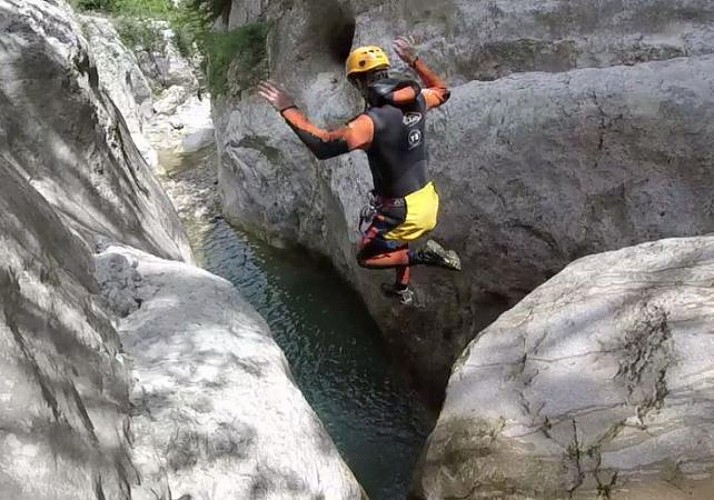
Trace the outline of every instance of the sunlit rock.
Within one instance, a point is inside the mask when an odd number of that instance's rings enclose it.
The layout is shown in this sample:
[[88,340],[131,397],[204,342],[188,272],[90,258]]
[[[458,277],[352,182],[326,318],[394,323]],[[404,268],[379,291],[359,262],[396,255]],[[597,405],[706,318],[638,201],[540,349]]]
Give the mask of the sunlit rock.
[[[272,338],[266,322],[238,294],[230,283],[203,270],[183,263],[163,260],[132,249],[110,247],[95,258],[104,295],[116,304],[118,296],[142,306],[120,320],[118,328],[124,348],[132,361],[135,449],[140,453],[155,449],[176,498],[185,494],[195,498],[227,499],[235,498],[348,499],[361,499],[361,489],[338,453],[327,432],[292,380],[286,359]],[[140,457],[137,465],[144,481],[150,483],[164,478],[160,472],[143,471]],[[126,279],[135,272],[139,278]]]
[[430,437],[412,489],[413,499],[469,498],[550,499],[560,498],[661,499],[710,499],[714,478],[714,321],[714,236],[659,241],[579,259],[541,286],[476,337],[456,363],[447,390],[447,398],[435,430]]

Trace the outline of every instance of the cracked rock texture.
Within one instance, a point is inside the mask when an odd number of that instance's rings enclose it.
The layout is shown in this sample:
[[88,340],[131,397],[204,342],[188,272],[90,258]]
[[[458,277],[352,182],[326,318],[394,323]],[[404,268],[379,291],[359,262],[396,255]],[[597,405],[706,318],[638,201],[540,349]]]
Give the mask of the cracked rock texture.
[[[104,294],[112,303],[137,303],[141,305],[120,320],[118,328],[124,348],[130,358],[134,381],[132,393],[133,413],[132,423],[136,437],[136,464],[145,485],[163,481],[165,474],[174,499],[186,495],[198,499],[366,499],[349,469],[341,459],[329,435],[292,380],[286,358],[272,338],[266,323],[239,295],[229,282],[198,268],[182,263],[164,260],[133,249],[110,247],[96,257],[98,277]],[[154,454],[160,456],[160,468],[155,467]]]
[[100,85],[96,67],[91,59],[80,29],[67,4],[63,0],[41,1],[1,0],[0,5],[0,31],[3,43],[0,49],[0,117],[0,150],[7,161],[56,209],[62,220],[90,246],[105,240],[118,240],[169,258],[191,259],[190,249],[179,220],[170,202],[136,148],[122,115]]
[[[169,258],[191,260],[190,248],[175,212],[131,140],[124,119],[102,89],[78,25],[66,2],[58,0],[0,0],[0,243],[0,498],[11,500],[70,500],[138,498],[143,492],[132,458],[132,433],[129,416],[129,377],[119,338],[98,296],[100,289],[93,275],[92,252],[107,241],[121,241]],[[151,498],[169,498],[169,491],[159,485]]]
[[456,363],[448,387],[445,405],[419,464],[410,499],[464,498],[547,499],[565,498],[658,499],[709,499],[714,485],[714,343],[714,236],[661,240],[579,259],[540,287],[477,336]]
[[[359,269],[354,260],[357,218],[371,184],[363,152],[327,162],[316,162],[276,113],[260,100],[243,81],[239,60],[229,72],[229,95],[215,98],[214,116],[220,157],[219,178],[225,216],[277,244],[300,244],[326,256],[359,290],[389,343],[431,394],[442,393],[452,363],[473,336],[529,292],[578,257],[664,237],[691,236],[714,231],[714,155],[714,4],[707,0],[605,0],[533,0],[514,2],[502,0],[234,1],[226,17],[229,29],[260,20],[275,21],[267,40],[268,58],[256,72],[283,82],[311,118],[321,126],[339,126],[361,110],[359,98],[343,78],[343,60],[353,44],[379,43],[388,47],[396,34],[416,34],[424,58],[453,84],[452,100],[429,118],[430,171],[442,195],[441,223],[433,235],[462,254],[464,271],[460,275],[417,269],[413,280],[426,305],[424,311],[403,310],[382,299],[377,286],[393,275]],[[405,69],[391,53],[397,71]]]

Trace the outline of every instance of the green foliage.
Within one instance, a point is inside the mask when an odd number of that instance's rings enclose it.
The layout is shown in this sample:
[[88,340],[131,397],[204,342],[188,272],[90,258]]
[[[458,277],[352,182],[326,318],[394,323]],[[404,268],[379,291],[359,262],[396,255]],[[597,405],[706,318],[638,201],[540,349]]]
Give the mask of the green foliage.
[[233,74],[233,81],[238,84],[238,91],[255,84],[261,78],[265,76],[266,41],[270,25],[266,23],[252,23],[227,33],[208,33],[205,39],[205,51],[207,67],[207,77],[209,88],[212,94],[217,95],[225,94],[228,89],[229,72]]
[[163,39],[160,30],[156,25],[156,21],[168,22],[174,33],[177,47],[184,57],[194,57],[197,52],[201,54],[210,92],[215,95],[225,94],[228,90],[229,72],[233,81],[238,84],[238,91],[257,82],[263,75],[264,62],[266,57],[266,43],[269,27],[268,23],[253,23],[225,33],[211,32],[215,19],[228,12],[232,0],[181,0],[177,6],[170,0],[71,0],[77,8],[85,10],[97,10],[112,14],[116,19],[117,29],[124,43],[135,49],[159,49]]
[[72,4],[80,10],[89,10],[102,11],[124,16],[136,16],[140,17],[165,15],[173,9],[173,4],[168,0],[72,0]]
[[70,0],[70,3],[76,8],[83,10],[92,10],[111,11],[114,0]]
[[115,5],[118,12],[125,16],[146,17],[154,17],[165,18],[175,9],[171,0],[114,0]]
[[126,46],[133,49],[146,50],[160,50],[163,42],[163,37],[160,31],[153,23],[151,19],[130,17],[131,16],[123,16],[116,19],[115,24],[120,37]]
[[167,21],[173,16],[176,9],[170,0],[71,0],[74,6],[81,10],[101,11],[113,15],[116,19],[117,31],[126,45],[135,48],[148,49],[157,48],[162,39],[161,33],[153,23],[157,20]]
[[227,93],[230,73],[234,82],[238,84],[238,90],[255,83],[263,75],[261,70],[266,57],[266,43],[269,27],[268,23],[252,23],[229,32],[211,32],[216,17],[223,14],[229,6],[231,0],[184,0],[173,13],[170,20],[178,50],[187,58],[198,52],[203,56],[203,67],[210,92],[214,95],[222,95]]
[[195,0],[189,0],[181,3],[177,9],[173,12],[169,20],[171,27],[175,34],[175,41],[178,49],[184,57],[192,57],[197,51],[203,53],[205,50],[205,39],[210,31],[213,22],[215,18],[208,3]]
[[223,14],[231,3],[231,0],[193,0],[194,8],[201,6],[203,6],[209,10],[213,18],[216,18]]

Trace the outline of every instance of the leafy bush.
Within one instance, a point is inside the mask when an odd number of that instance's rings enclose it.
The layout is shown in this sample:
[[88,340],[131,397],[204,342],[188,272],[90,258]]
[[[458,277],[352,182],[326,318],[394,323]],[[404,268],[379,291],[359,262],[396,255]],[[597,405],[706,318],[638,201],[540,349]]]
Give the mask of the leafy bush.
[[111,11],[114,1],[115,0],[71,0],[70,3],[75,7],[81,10],[94,10]]
[[162,39],[160,31],[155,26],[154,20],[168,20],[176,10],[171,0],[71,0],[74,6],[81,10],[101,11],[113,15],[116,19],[116,25],[118,33],[126,45],[130,47],[150,50],[157,47],[157,45]]
[[161,50],[161,45],[163,42],[163,37],[160,31],[155,25],[151,19],[136,18],[128,16],[123,16],[116,19],[115,24],[118,33],[125,45],[131,49],[152,51],[153,50]]
[[210,31],[213,22],[215,17],[210,9],[210,5],[203,2],[198,2],[193,0],[181,3],[177,9],[171,15],[169,21],[172,29],[175,35],[175,42],[180,53],[185,57],[192,57],[197,51],[204,52],[205,48],[205,38]]
[[169,0],[72,0],[73,5],[77,8],[83,10],[93,10],[102,11],[119,15],[134,16],[144,17],[165,15],[173,9],[173,3]]
[[176,8],[171,0],[113,0],[114,4],[114,12],[119,15],[126,17],[132,17],[144,20],[149,19],[155,19],[168,20]]
[[217,95],[225,94],[228,88],[228,80],[229,72],[233,73],[234,80],[239,86],[239,91],[256,83],[261,78],[265,76],[266,41],[269,28],[268,23],[252,23],[227,33],[208,33],[205,41],[206,69],[208,83],[211,93]]
[[216,96],[227,93],[230,71],[240,90],[254,83],[264,74],[262,70],[266,55],[266,43],[269,27],[268,23],[253,23],[225,33],[212,32],[211,28],[216,18],[226,12],[232,0],[181,0],[176,7],[171,0],[71,0],[77,8],[85,10],[97,10],[109,13],[116,17],[117,30],[125,44],[135,49],[156,50],[164,38],[156,24],[157,20],[168,22],[174,33],[177,47],[184,57],[193,57],[198,52],[203,56],[205,72],[210,92]]

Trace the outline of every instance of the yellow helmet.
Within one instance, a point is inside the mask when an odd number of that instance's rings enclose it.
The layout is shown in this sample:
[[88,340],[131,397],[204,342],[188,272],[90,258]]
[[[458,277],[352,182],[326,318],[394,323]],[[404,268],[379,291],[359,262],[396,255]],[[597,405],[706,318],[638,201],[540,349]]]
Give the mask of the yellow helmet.
[[346,74],[348,77],[354,75],[371,71],[377,69],[386,69],[390,67],[389,59],[384,51],[380,47],[374,46],[364,46],[356,49],[351,52],[346,61]]

